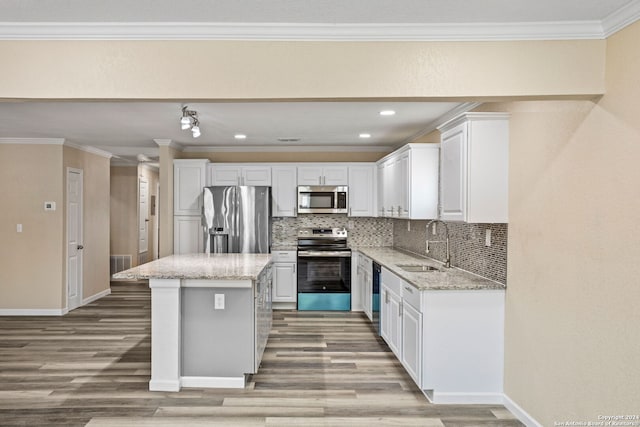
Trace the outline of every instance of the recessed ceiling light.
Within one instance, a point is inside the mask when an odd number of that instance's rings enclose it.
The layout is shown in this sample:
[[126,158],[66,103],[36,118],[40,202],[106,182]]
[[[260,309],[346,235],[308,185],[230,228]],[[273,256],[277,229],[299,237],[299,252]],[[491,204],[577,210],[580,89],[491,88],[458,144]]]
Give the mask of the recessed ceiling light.
[[359,136],[359,138],[370,138],[371,136],[371,134],[367,133],[360,133]]
[[248,137],[244,134],[237,134],[233,136],[235,137],[233,138],[241,140],[243,139],[245,139]]
[[383,110],[378,113],[382,116],[392,116],[396,114],[397,113],[393,110]]

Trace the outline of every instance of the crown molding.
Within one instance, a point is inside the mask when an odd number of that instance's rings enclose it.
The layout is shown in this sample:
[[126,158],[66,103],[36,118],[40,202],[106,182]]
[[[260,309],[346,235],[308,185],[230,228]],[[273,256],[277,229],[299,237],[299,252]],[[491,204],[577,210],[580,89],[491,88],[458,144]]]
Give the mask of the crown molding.
[[214,152],[388,152],[394,149],[390,146],[356,146],[350,145],[328,146],[309,145],[287,146],[270,146],[266,145],[264,146],[186,146],[183,151],[186,152],[207,153]]
[[634,0],[606,17],[602,21],[604,37],[607,38],[620,30],[640,19],[640,0]]
[[397,146],[402,146],[406,144],[411,143],[417,139],[429,133],[438,129],[438,127],[451,120],[474,109],[482,104],[481,102],[467,102],[459,105],[452,109],[426,125],[422,130],[408,138]]
[[72,148],[76,149],[93,154],[110,159],[114,156],[112,153],[99,149],[92,146],[85,146],[72,143],[65,141],[63,145]]
[[65,138],[20,138],[2,137],[0,140],[0,144],[14,144],[37,145],[61,145],[65,144]]
[[[284,41],[288,40],[311,41],[465,41],[603,39],[605,35],[602,20],[582,21],[500,23],[373,24],[303,24],[281,23],[191,23],[167,22],[0,22],[0,40],[218,40],[265,40]],[[617,28],[615,23],[623,22],[627,25],[637,19],[638,0],[634,2],[607,18],[609,23],[607,28]]]

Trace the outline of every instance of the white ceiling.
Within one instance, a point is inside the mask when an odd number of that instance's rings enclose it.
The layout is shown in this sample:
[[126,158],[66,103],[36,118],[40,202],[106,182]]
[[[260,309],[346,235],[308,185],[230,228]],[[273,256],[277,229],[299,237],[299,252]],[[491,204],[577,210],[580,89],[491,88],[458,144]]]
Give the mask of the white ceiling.
[[0,5],[1,20],[5,22],[193,22],[244,23],[462,23],[578,21],[602,20],[632,0],[399,0],[160,0],[1,0]]
[[[0,39],[61,38],[283,38],[409,39],[600,38],[640,18],[640,0],[240,0],[0,0]],[[72,143],[97,147],[121,156],[132,156],[141,153],[152,156],[158,152],[154,139],[169,139],[186,146],[240,147],[322,146],[361,148],[372,147],[395,147],[430,129],[453,109],[462,110],[464,105],[453,103],[310,102],[254,103],[190,103],[189,107],[198,111],[203,135],[195,140],[189,131],[180,131],[179,123],[181,103],[174,102],[0,102],[0,138],[63,138]],[[380,117],[378,111],[392,108],[398,113],[391,117]],[[248,134],[243,142],[232,138],[235,133]],[[276,141],[282,138],[302,138],[296,143]],[[363,131],[373,136],[366,140],[357,138]]]

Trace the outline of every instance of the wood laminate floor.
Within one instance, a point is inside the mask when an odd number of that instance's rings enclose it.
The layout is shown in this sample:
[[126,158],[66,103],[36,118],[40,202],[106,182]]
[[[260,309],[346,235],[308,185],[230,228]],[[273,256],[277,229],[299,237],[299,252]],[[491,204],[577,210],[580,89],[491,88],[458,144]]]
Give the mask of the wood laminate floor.
[[112,283],[112,294],[61,317],[0,317],[0,426],[76,425],[103,426],[180,426],[220,425],[227,426],[362,426],[383,425],[406,426],[522,426],[504,407],[497,405],[435,405],[428,403],[382,340],[376,336],[364,315],[357,313],[301,312],[290,311],[275,312],[273,327],[260,371],[245,390],[221,389],[184,389],[179,393],[149,392],[150,362],[150,292],[146,284]]

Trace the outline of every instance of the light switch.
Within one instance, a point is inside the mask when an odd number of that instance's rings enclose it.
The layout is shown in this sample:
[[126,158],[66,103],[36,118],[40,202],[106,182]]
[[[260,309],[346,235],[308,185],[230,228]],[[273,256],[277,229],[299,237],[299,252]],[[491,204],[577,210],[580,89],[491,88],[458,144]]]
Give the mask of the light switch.
[[225,295],[223,294],[213,294],[215,295],[214,302],[214,309],[224,309],[225,307]]
[[485,246],[490,247],[491,245],[491,229],[486,229],[485,236]]
[[17,224],[16,229],[17,232],[20,233],[24,230],[23,229],[22,224]]

